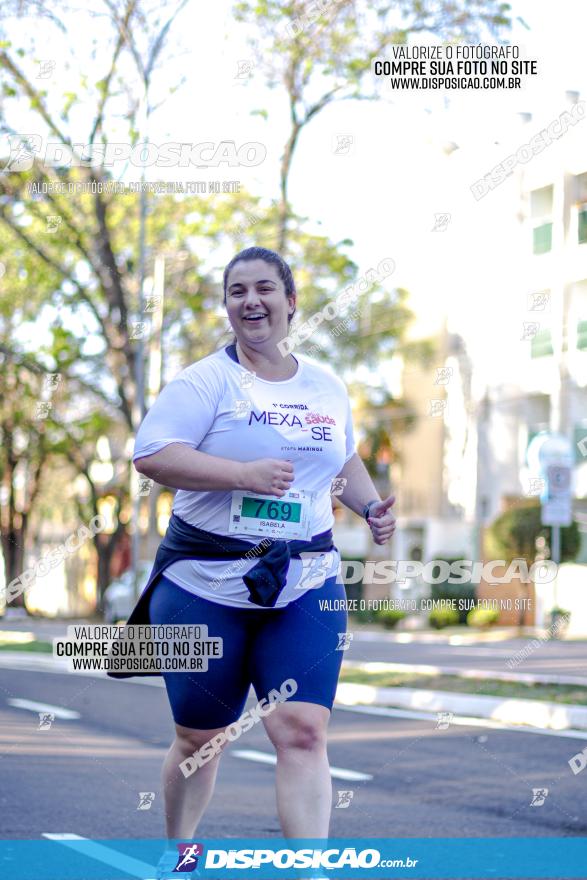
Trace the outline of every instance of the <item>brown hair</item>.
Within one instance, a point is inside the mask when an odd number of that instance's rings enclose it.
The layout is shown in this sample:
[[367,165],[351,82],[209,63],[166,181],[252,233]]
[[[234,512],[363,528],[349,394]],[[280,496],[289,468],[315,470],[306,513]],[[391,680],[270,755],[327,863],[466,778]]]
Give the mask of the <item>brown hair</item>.
[[[278,274],[284,285],[286,297],[296,292],[295,284],[291,270],[289,266],[286,262],[277,252],[261,247],[249,247],[240,252],[235,255],[224,269],[223,278],[224,305],[226,305],[227,291],[227,282],[229,274],[236,263],[240,261],[249,261],[258,259],[262,260],[271,265],[275,266]],[[295,305],[294,310],[288,317],[288,324],[290,323],[295,313]],[[233,342],[237,341],[236,336],[233,336]]]

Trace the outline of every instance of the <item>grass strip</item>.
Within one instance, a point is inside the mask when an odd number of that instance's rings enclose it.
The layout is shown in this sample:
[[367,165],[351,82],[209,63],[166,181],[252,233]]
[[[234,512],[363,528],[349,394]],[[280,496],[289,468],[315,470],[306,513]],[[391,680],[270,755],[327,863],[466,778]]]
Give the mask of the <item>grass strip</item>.
[[485,679],[478,680],[450,675],[423,675],[415,673],[383,672],[369,672],[362,670],[342,668],[340,682],[367,684],[377,687],[402,687],[429,690],[433,690],[492,696],[501,698],[542,700],[564,704],[587,705],[587,688],[577,685],[535,684]]
[[53,648],[52,643],[34,640],[36,641],[24,642],[0,641],[0,651],[11,651],[44,653],[52,653]]

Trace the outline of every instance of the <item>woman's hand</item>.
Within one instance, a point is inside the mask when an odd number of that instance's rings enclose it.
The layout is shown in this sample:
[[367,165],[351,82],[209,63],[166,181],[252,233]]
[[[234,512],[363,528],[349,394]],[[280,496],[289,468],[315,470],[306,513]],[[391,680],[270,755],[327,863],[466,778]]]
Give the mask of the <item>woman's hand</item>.
[[294,479],[294,470],[293,465],[290,461],[266,458],[244,463],[244,484],[247,491],[282,497],[289,489]]
[[374,503],[370,506],[368,521],[375,543],[380,545],[385,543],[390,539],[394,532],[396,527],[396,521],[392,513],[388,512],[395,502],[395,496],[390,496],[382,501]]

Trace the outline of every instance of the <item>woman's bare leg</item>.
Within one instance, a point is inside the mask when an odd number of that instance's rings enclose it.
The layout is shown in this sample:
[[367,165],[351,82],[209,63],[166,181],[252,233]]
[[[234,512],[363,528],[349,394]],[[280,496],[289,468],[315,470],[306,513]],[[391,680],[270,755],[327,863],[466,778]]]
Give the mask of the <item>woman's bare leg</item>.
[[322,706],[301,701],[274,704],[276,708],[263,721],[267,733],[276,750],[277,761],[276,782],[277,808],[284,836],[290,838],[328,838],[332,799],[332,786],[326,745],[329,710]]
[[216,735],[226,729],[195,730],[176,724],[176,737],[164,761],[162,773],[162,781],[165,803],[167,837],[171,839],[176,838],[192,839],[213,793],[220,757],[219,753],[186,777],[180,768],[180,764]]

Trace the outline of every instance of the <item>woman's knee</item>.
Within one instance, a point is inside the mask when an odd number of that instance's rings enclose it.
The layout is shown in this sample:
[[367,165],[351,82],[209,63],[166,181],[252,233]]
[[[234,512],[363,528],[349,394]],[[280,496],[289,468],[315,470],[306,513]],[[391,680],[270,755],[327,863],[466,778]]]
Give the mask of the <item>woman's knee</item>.
[[226,743],[226,739],[224,735],[225,728],[207,729],[195,729],[189,728],[176,724],[176,742],[179,749],[183,755],[188,756],[201,751],[207,755],[209,759],[220,754]]
[[[327,737],[327,719],[314,713],[303,714],[298,711],[294,712],[282,711],[278,718],[278,712],[274,713],[271,726],[268,725],[268,735],[276,749],[284,751],[290,750],[319,751],[326,749]],[[284,710],[287,707],[279,707]]]

